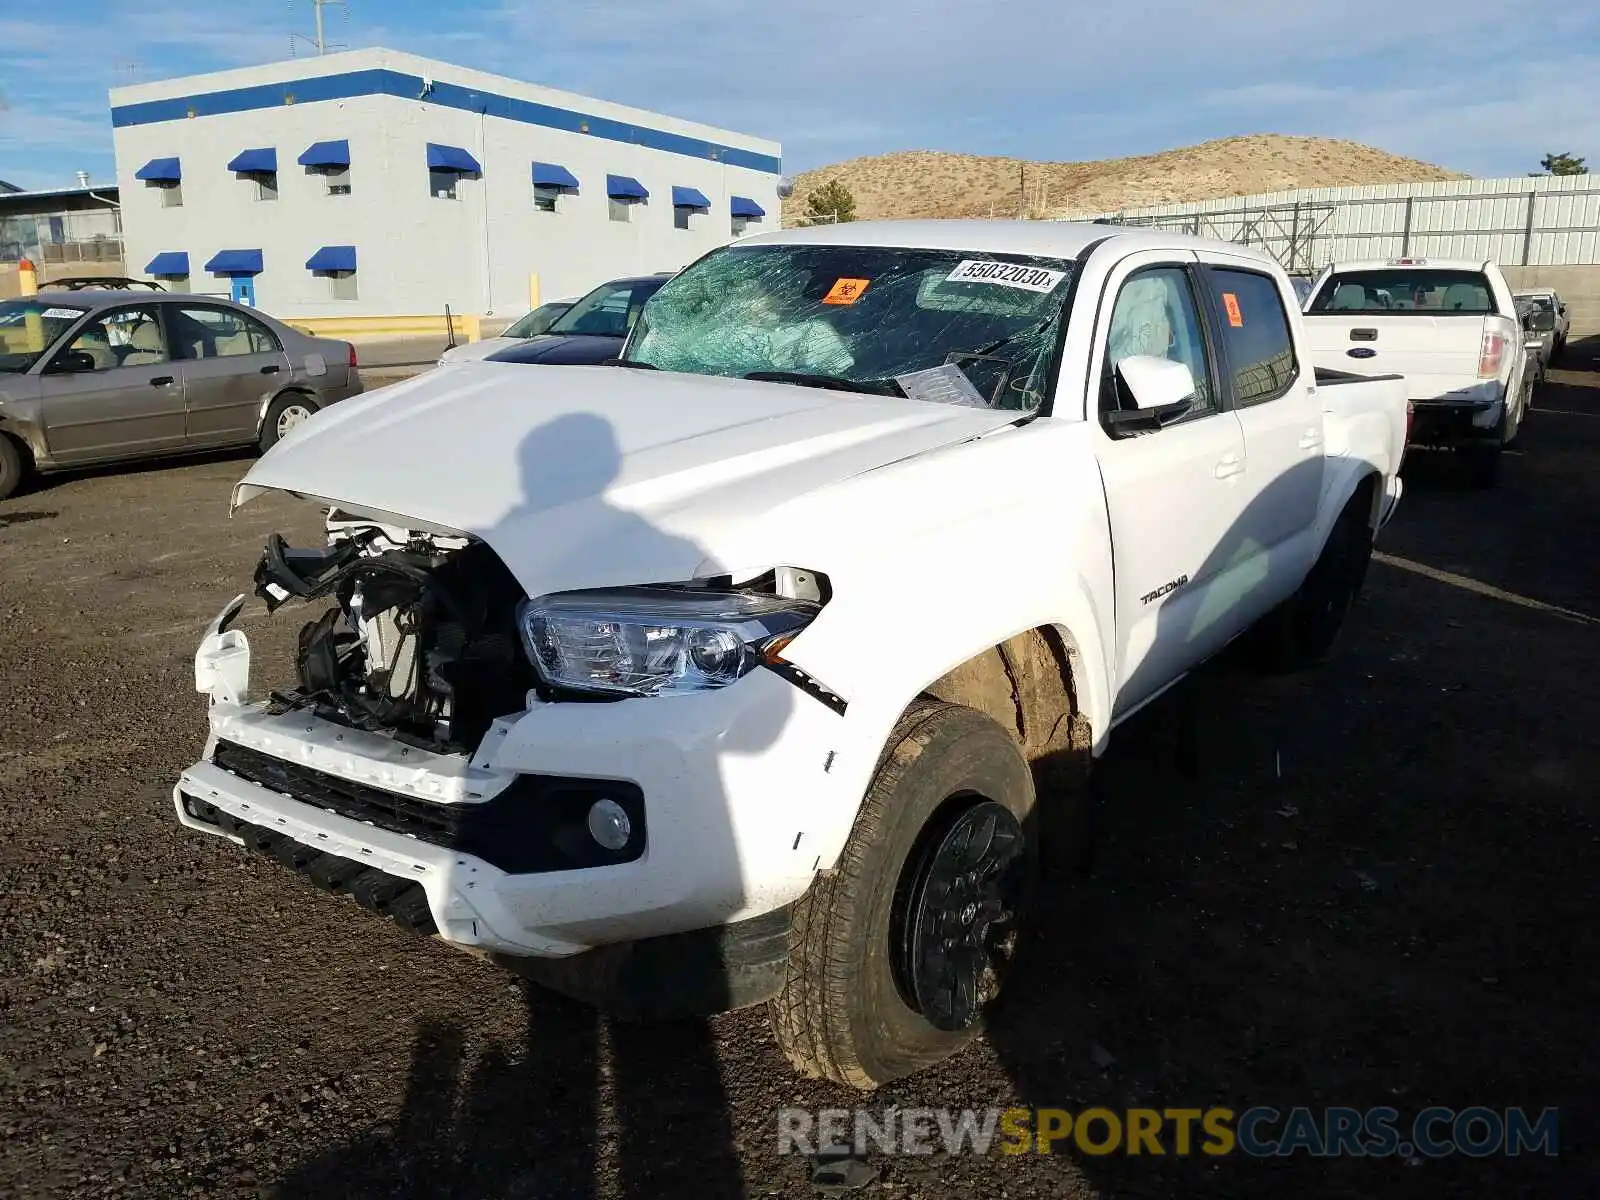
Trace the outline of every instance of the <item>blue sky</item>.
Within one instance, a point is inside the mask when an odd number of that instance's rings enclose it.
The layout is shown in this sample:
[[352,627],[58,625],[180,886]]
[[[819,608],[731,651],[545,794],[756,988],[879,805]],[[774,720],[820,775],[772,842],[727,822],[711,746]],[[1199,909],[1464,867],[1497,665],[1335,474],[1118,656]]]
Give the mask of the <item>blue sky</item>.
[[[1069,161],[1147,153],[1217,137],[1266,132],[1345,137],[1478,175],[1521,174],[1550,149],[1587,155],[1600,171],[1600,5],[1546,5],[1518,10],[1500,0],[992,0],[819,0],[779,5],[766,0],[489,0],[470,8],[409,0],[350,0],[348,19],[335,6],[326,10],[331,38],[356,47],[382,45],[780,140],[790,173],[856,155],[917,148]],[[310,33],[309,0],[145,0],[133,5],[81,0],[50,15],[51,5],[6,5],[0,20],[0,177],[27,187],[70,185],[79,168],[104,182],[113,172],[106,94],[110,86],[287,58],[291,30]]]

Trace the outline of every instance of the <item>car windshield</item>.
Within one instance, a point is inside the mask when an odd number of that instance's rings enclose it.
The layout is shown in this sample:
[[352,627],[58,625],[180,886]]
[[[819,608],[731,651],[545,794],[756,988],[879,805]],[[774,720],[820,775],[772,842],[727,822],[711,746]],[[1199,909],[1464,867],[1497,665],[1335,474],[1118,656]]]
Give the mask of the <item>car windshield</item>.
[[1310,312],[1374,314],[1397,312],[1417,312],[1436,315],[1482,315],[1494,313],[1496,308],[1488,280],[1482,272],[1444,269],[1382,269],[1341,272],[1331,275],[1311,304]]
[[0,372],[22,373],[27,371],[88,309],[46,301],[29,299],[0,302]]
[[733,245],[711,253],[667,283],[648,304],[622,357],[624,364],[679,372],[756,378],[1029,411],[1039,407],[1056,347],[1072,263],[1055,259],[871,246]]
[[600,286],[583,297],[549,327],[548,332],[555,334],[573,334],[622,338],[626,337],[645,302],[661,285],[663,279],[645,279],[616,281]]
[[501,336],[511,338],[529,338],[548,331],[552,323],[570,308],[570,304],[559,302],[550,302],[538,307],[507,327]]

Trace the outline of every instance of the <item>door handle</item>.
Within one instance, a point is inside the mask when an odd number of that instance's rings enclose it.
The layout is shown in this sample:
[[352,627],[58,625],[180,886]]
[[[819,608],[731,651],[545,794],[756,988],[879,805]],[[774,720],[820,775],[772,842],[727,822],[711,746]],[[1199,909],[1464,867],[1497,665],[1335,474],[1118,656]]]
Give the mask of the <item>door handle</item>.
[[268,365],[260,368],[260,373],[264,375],[269,375],[279,373],[281,369],[279,365]]
[[1214,468],[1214,473],[1217,479],[1226,479],[1243,471],[1243,464],[1242,457],[1236,452],[1230,452],[1217,462]]
[[150,382],[151,386],[159,387],[171,385],[175,382],[175,378],[170,375],[151,378]]

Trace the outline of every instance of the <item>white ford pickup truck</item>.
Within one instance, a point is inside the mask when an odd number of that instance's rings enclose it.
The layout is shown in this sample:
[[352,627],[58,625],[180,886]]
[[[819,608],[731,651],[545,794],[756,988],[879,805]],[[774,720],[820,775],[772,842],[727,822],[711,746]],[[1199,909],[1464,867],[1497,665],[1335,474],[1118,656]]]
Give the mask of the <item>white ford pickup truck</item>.
[[797,1068],[867,1089],[945,1058],[974,1035],[1028,927],[1041,839],[1080,831],[1085,772],[1119,723],[1248,630],[1285,667],[1325,657],[1363,579],[1375,536],[1399,500],[1407,401],[1400,381],[1313,372],[1290,279],[1267,257],[1226,243],[1064,222],[862,222],[753,237],[711,252],[668,282],[643,310],[616,366],[575,368],[474,364],[417,378],[318,414],[257,461],[234,492],[235,507],[272,490],[327,508],[328,544],[295,550],[272,537],[254,578],[266,607],[317,601],[298,639],[298,679],[254,685],[238,596],[216,619],[195,656],[196,687],[209,698],[209,740],[172,794],[182,824],[241,843],[397,921],[635,1019],[769,1003],[775,1035]]
[[1496,263],[1413,258],[1337,263],[1323,270],[1305,307],[1305,323],[1314,365],[1334,370],[1356,366],[1403,375],[1415,411],[1410,438],[1415,445],[1452,449],[1462,456],[1476,485],[1489,488],[1497,482],[1503,449],[1515,441],[1539,375],[1537,359],[1530,362],[1514,297]]

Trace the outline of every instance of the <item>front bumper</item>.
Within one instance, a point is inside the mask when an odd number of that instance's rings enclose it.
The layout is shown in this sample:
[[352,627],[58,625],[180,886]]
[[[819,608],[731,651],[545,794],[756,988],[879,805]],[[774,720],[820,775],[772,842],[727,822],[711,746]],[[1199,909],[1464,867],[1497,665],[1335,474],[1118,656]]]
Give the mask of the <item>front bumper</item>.
[[[190,828],[246,844],[401,921],[466,948],[502,955],[564,957],[605,945],[727,925],[779,909],[805,893],[818,866],[816,830],[860,799],[843,794],[828,773],[841,719],[833,710],[764,668],[717,692],[603,703],[532,703],[528,711],[497,721],[472,757],[437,754],[297,711],[276,713],[248,700],[249,647],[241,632],[213,626],[196,657],[196,687],[210,696],[210,734],[203,758],[182,773],[172,793],[178,820]],[[643,801],[645,837],[638,857],[610,865],[554,869],[549,859],[476,846],[437,832],[498,802],[503,813],[555,801],[514,792],[530,775],[603,788],[608,781],[636,788]],[[286,766],[284,773],[252,779],[218,764],[229,763],[232,746]],[[495,826],[506,839],[538,837],[538,820]],[[369,873],[359,889],[344,863]],[[304,782],[327,780],[345,799]]]

